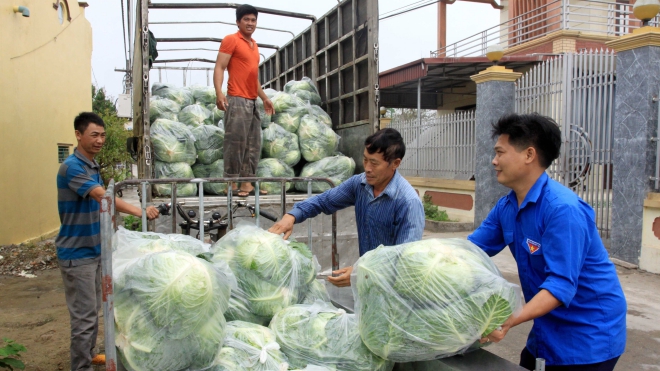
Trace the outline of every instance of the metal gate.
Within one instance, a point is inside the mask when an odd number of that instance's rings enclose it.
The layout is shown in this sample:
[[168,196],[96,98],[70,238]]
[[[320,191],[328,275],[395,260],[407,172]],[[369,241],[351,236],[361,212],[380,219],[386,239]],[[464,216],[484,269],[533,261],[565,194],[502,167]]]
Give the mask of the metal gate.
[[559,56],[534,67],[519,79],[516,89],[515,111],[519,113],[530,113],[535,112],[553,118],[560,126],[562,133],[562,150],[560,156],[548,170],[549,176],[570,188],[593,207],[596,213],[597,225],[604,242],[608,243],[611,228],[612,166],[612,126],[614,114],[615,68],[615,52],[600,50]]

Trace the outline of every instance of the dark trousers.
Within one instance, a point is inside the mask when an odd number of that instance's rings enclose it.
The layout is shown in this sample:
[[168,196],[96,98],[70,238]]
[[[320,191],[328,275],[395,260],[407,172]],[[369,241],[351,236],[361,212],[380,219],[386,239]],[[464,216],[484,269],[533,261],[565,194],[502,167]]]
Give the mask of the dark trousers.
[[224,120],[225,132],[223,158],[224,156],[224,177],[251,177],[255,176],[257,167],[261,152],[261,124],[259,114],[254,101],[240,97],[228,96],[227,98],[229,106],[225,114]]
[[[609,360],[592,364],[576,365],[550,366],[546,365],[545,370],[548,371],[613,371],[619,357],[616,357]],[[526,347],[521,351],[520,362],[520,366],[529,370],[535,370],[536,358]]]
[[71,341],[70,345],[71,371],[93,371],[91,361],[94,355],[98,331],[98,313],[102,304],[101,279],[101,261],[75,266],[59,263],[65,291],[66,302],[70,313]]

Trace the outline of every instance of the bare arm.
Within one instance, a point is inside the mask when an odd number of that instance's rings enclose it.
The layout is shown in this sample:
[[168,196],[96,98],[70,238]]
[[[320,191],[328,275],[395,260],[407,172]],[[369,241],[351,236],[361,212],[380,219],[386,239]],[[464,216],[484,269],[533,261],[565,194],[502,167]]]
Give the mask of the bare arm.
[[257,80],[258,91],[258,95],[262,100],[264,104],[264,107],[266,114],[271,115],[275,114],[274,108],[272,103],[271,101],[265,93],[262,88],[259,81]]
[[528,303],[524,305],[522,311],[517,317],[511,316],[507,320],[501,327],[501,330],[497,329],[487,336],[487,338],[480,339],[481,343],[489,341],[498,342],[504,338],[509,329],[523,323],[545,315],[561,305],[561,302],[552,295],[549,291],[542,289]]
[[217,108],[224,111],[228,107],[226,96],[222,92],[222,88],[224,81],[224,74],[227,68],[231,55],[229,54],[219,52],[216,61],[213,78],[214,86],[216,93],[217,98],[216,102]]
[[[138,217],[142,217],[142,212],[141,208],[130,204],[126,202],[120,198],[115,197],[115,206],[117,211],[128,214]],[[95,200],[100,203],[105,193],[105,189],[102,187],[96,187],[91,190],[89,194],[91,198]],[[148,206],[146,210],[147,212],[147,218],[151,220],[157,218],[160,212],[153,206]]]

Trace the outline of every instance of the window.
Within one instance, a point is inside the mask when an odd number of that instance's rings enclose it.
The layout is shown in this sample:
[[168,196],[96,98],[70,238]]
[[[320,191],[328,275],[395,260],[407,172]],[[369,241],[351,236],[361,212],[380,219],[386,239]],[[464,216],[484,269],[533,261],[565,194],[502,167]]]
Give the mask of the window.
[[[63,5],[60,1],[58,8],[57,7],[58,19],[60,24],[63,24],[64,18],[64,9]],[[68,151],[68,148],[67,149]]]
[[63,163],[69,155],[70,154],[69,149],[72,145],[70,144],[58,144],[58,163]]

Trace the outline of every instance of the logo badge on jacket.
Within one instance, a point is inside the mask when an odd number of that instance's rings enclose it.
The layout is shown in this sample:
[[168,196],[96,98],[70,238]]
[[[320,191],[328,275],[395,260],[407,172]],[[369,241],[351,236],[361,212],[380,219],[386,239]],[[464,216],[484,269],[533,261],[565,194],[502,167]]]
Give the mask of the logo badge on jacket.
[[541,244],[530,239],[527,239],[527,243],[530,253],[533,254],[538,251],[541,247]]

